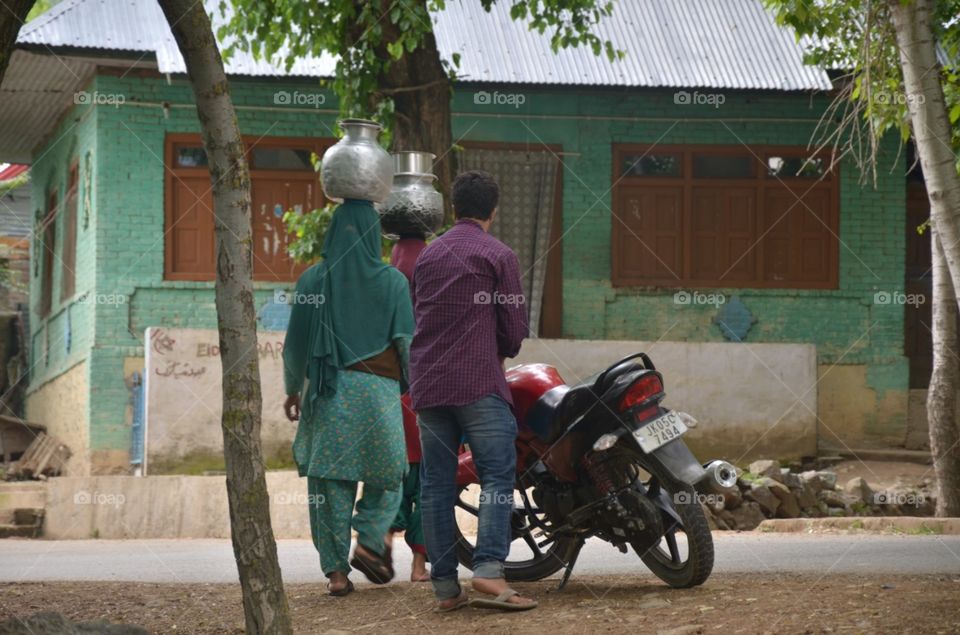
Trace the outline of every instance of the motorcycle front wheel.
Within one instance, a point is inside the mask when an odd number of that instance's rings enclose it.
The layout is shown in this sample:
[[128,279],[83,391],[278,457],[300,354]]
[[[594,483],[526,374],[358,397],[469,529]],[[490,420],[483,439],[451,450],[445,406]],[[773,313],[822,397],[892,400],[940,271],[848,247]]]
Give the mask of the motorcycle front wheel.
[[[537,530],[521,500],[519,491],[514,493],[514,507],[511,517],[512,538],[510,553],[504,564],[505,579],[510,582],[524,582],[541,580],[564,568],[570,555],[570,551],[575,542],[573,538],[561,538],[542,547],[537,543],[544,539],[533,536]],[[476,537],[468,535],[476,532],[474,522],[478,520],[479,509],[470,490],[465,487],[460,490],[456,505],[463,513],[458,515],[456,526],[457,537],[456,551],[459,563],[471,570]],[[542,512],[533,505],[531,511],[535,517],[542,518]],[[468,523],[472,526],[468,529],[460,525]]]

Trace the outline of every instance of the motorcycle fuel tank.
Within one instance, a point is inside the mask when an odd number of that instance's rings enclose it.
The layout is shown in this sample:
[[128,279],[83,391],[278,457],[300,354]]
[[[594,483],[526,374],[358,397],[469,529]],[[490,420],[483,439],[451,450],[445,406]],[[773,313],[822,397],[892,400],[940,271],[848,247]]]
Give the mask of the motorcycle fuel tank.
[[506,378],[513,399],[515,415],[519,424],[524,424],[529,410],[543,394],[549,390],[565,383],[555,367],[547,364],[537,363],[521,365],[506,370]]

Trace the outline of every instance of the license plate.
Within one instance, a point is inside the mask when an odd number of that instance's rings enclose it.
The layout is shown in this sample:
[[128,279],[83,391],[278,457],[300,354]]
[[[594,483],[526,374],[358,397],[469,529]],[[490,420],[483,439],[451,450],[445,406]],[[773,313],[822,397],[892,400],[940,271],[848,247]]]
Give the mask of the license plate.
[[670,411],[636,430],[632,433],[645,453],[650,453],[668,442],[678,438],[688,430],[676,411]]

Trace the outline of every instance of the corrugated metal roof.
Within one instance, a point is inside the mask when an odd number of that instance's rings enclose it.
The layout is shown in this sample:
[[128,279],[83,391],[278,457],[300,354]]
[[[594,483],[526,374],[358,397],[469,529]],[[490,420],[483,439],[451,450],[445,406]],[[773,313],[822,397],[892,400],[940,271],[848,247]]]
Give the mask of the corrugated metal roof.
[[[488,14],[477,0],[450,0],[444,10],[433,15],[438,46],[443,57],[451,60],[453,53],[461,53],[460,75],[463,81],[502,83],[793,90],[828,89],[832,86],[825,72],[802,63],[802,50],[791,33],[777,26],[758,0],[619,0],[612,16],[601,21],[595,32],[627,53],[624,59],[611,62],[583,47],[552,53],[548,34],[539,34],[510,18],[508,3],[495,3]],[[160,72],[183,73],[185,66],[156,0],[66,0],[23,28],[18,39],[21,44],[106,49],[154,54]],[[256,60],[240,52],[226,63],[227,74],[259,76],[330,76],[334,69],[333,57],[300,60],[288,74],[281,65]],[[217,25],[222,23],[217,0],[204,0]]]
[[626,53],[624,59],[610,63],[605,56],[596,56],[587,48],[566,49],[555,53],[550,49],[548,34],[538,34],[510,18],[508,3],[495,3],[488,14],[477,1],[452,1],[435,19],[438,45],[445,57],[457,51],[462,55],[460,73],[466,81],[632,86],[638,87],[770,89],[785,90],[830,89],[831,85],[826,72],[803,64],[801,49],[790,32],[780,28],[758,0],[622,0],[616,3],[613,14],[598,25],[595,32]]
[[14,50],[0,90],[0,160],[22,163],[33,161],[33,151],[73,103],[74,95],[82,87],[95,71],[95,65],[74,58]]

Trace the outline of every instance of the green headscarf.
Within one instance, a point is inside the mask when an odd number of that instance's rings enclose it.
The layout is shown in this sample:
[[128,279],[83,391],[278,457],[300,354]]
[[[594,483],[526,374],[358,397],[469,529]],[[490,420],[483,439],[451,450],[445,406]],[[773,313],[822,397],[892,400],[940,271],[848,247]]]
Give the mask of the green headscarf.
[[309,381],[307,405],[317,396],[329,396],[335,392],[338,370],[383,352],[399,337],[413,337],[414,321],[408,282],[400,271],[382,262],[379,217],[371,202],[347,199],[335,211],[326,235],[322,252],[323,260],[303,273],[298,281],[284,347],[285,377],[287,394],[299,393],[303,384],[305,370]]

